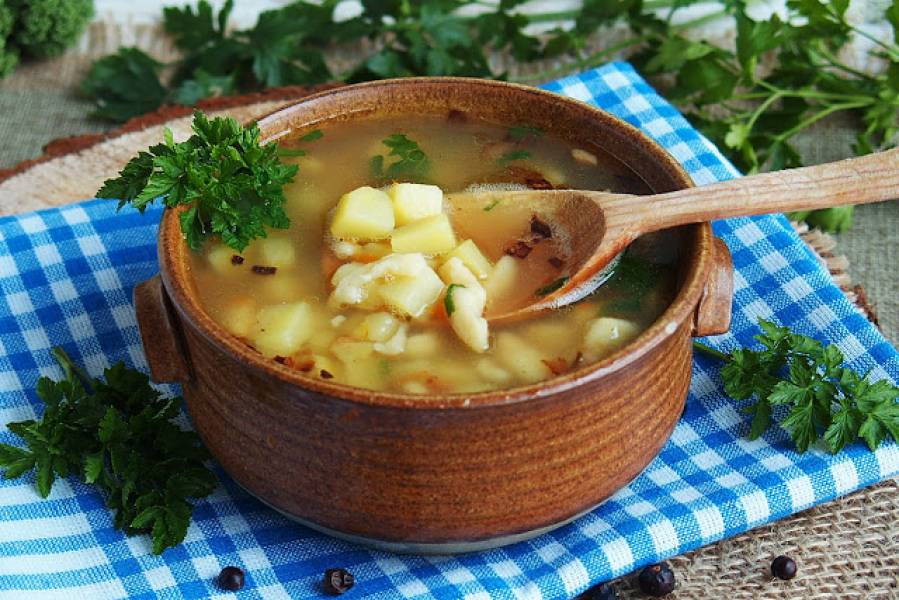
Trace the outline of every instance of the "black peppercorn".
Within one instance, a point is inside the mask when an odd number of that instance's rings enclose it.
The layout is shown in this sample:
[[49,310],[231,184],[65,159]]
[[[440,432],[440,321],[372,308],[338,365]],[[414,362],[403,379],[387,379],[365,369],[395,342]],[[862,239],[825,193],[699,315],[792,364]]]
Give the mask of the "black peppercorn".
[[589,589],[579,596],[576,600],[619,600],[619,596],[615,587],[609,583],[601,583]]
[[218,586],[224,590],[235,591],[242,589],[245,582],[245,575],[243,570],[235,566],[227,566],[222,569],[217,579]]
[[355,582],[354,577],[349,571],[341,568],[325,570],[323,585],[325,592],[331,595],[339,595],[344,593],[353,587]]
[[645,593],[654,597],[662,597],[673,591],[675,587],[675,578],[674,573],[666,562],[646,566],[640,573],[638,577],[639,588]]
[[797,573],[797,564],[792,558],[782,555],[774,559],[771,565],[771,571],[773,576],[782,580],[789,580],[795,577]]

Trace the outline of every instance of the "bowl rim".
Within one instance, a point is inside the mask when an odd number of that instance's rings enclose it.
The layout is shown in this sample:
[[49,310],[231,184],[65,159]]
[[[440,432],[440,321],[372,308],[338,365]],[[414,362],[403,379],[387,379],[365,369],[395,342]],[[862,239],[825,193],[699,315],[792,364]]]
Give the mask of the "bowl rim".
[[[330,401],[337,399],[357,405],[429,411],[466,410],[503,406],[547,398],[619,372],[644,356],[677,332],[694,313],[703,292],[712,263],[712,232],[709,222],[686,227],[694,229],[694,254],[675,298],[656,320],[632,341],[600,360],[569,372],[525,386],[471,393],[431,394],[412,394],[371,390],[311,377],[265,357],[227,331],[207,314],[191,289],[187,276],[186,245],[180,230],[178,216],[186,207],[165,208],[159,227],[158,248],[160,271],[166,292],[184,325],[190,326],[208,341],[247,365],[283,382],[325,397]],[[352,95],[372,89],[427,85],[459,85],[482,89],[499,88],[525,94],[551,98],[554,103],[566,105],[566,110],[579,112],[621,131],[673,174],[677,184],[684,188],[695,185],[686,171],[666,150],[635,126],[610,113],[581,101],[538,88],[503,81],[458,77],[411,77],[373,81],[333,88],[313,94],[263,115],[256,120],[263,132],[262,141],[273,141],[284,135],[278,131],[266,132],[266,128],[277,124],[277,118],[288,116],[308,104],[324,102],[339,96]],[[299,128],[311,127],[316,122],[310,122]]]

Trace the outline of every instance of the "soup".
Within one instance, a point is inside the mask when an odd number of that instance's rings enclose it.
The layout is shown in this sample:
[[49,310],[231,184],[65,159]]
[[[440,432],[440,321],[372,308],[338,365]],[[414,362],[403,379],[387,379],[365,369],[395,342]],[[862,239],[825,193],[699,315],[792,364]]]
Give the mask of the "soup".
[[647,193],[626,166],[594,149],[575,148],[528,124],[509,127],[464,119],[452,113],[449,118],[435,116],[336,123],[280,142],[288,161],[296,161],[300,168],[296,182],[286,189],[290,229],[273,231],[240,254],[214,241],[189,259],[196,292],[208,314],[230,332],[271,359],[313,377],[371,389],[414,394],[470,393],[533,384],[598,360],[614,352],[645,330],[665,309],[675,293],[675,234],[662,232],[632,243],[608,282],[581,302],[518,322],[489,325],[485,317],[528,303],[560,286],[567,276],[565,234],[533,214],[495,200],[455,210],[444,194],[476,187],[576,188]]

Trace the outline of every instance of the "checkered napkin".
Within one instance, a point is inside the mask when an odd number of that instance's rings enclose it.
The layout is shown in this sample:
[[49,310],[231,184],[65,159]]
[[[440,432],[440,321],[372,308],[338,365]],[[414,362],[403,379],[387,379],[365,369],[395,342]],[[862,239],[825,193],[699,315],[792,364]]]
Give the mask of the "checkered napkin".
[[[351,569],[358,583],[347,598],[569,599],[590,586],[650,563],[756,527],[899,473],[899,449],[887,444],[874,453],[856,443],[834,457],[818,450],[796,454],[786,432],[776,427],[756,441],[747,441],[748,421],[724,395],[717,365],[697,358],[685,415],[660,454],[637,479],[592,513],[560,529],[527,542],[487,552],[447,557],[404,556],[372,551],[318,534],[283,518],[244,493],[220,470],[221,487],[198,505],[184,543],[155,557],[145,536],[127,538],[117,531],[99,493],[73,479],[57,481],[48,500],[38,498],[32,478],[0,482],[0,598],[208,597],[221,593],[212,582],[222,567],[236,564],[247,571],[247,586],[237,595],[248,598],[318,598],[323,570],[339,565]],[[94,375],[118,359],[146,371],[131,302],[131,287],[157,272],[155,243],[160,210],[115,212],[115,202],[94,201],[0,220],[0,424],[34,417],[41,409],[33,391],[39,375],[59,377],[48,350],[60,344]],[[877,378],[899,379],[899,355],[846,299],[783,217],[765,216],[716,222],[715,231],[730,246],[736,267],[734,320],[730,333],[706,341],[722,350],[752,344],[758,318],[772,319],[811,336],[838,343],[853,368]],[[616,63],[547,85],[550,90],[600,106],[643,129],[675,156],[699,185],[738,175],[720,154],[626,64]],[[0,428],[0,442],[19,443],[8,431]]]

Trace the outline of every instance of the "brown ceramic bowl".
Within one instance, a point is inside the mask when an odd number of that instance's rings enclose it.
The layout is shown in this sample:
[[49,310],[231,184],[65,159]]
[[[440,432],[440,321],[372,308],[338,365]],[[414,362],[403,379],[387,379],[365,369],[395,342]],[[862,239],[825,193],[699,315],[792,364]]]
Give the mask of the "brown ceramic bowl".
[[[729,326],[732,289],[730,255],[706,224],[680,228],[679,289],[672,304],[652,326],[624,348],[600,362],[532,386],[466,395],[416,396],[359,389],[306,376],[262,356],[227,333],[204,312],[191,286],[177,210],[166,210],[159,232],[160,275],[135,289],[135,303],[144,345],[154,380],[180,382],[195,428],[223,468],[250,493],[288,516],[336,536],[397,551],[454,552],[488,548],[531,537],[565,523],[596,506],[636,476],[661,449],[681,415],[691,375],[691,337],[724,332]],[[654,192],[664,192],[692,185],[688,176],[671,156],[632,126],[586,104],[537,89],[493,81],[450,78],[425,78],[384,81],[338,88],[307,98],[258,121],[268,140],[338,121],[370,119],[388,115],[445,114],[456,111],[498,124],[530,123],[580,146],[613,155]]]

